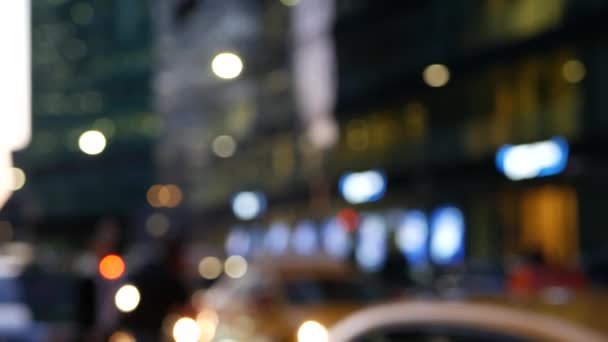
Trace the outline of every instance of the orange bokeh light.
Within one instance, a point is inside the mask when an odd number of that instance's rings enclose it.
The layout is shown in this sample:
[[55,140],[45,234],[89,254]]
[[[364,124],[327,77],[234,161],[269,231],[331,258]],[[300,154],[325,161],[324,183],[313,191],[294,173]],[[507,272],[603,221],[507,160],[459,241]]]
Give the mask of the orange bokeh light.
[[163,189],[164,188],[162,185],[156,184],[152,186],[151,186],[147,193],[147,199],[150,205],[156,208],[162,207],[163,205],[160,199],[159,198],[160,193]]
[[166,206],[170,208],[173,208],[179,206],[182,201],[183,197],[183,195],[182,191],[178,186],[174,185],[168,185],[164,187],[167,191],[169,195],[169,199],[165,205]]
[[169,206],[171,202],[171,192],[168,186],[162,186],[159,191],[158,194],[158,200],[161,206],[169,207]]
[[180,205],[183,199],[183,194],[181,189],[176,185],[171,184],[165,185],[156,184],[151,186],[147,193],[147,197],[148,203],[152,206],[156,208],[166,207],[167,208],[174,208]]
[[120,256],[116,255],[107,255],[100,261],[99,266],[99,271],[102,276],[107,279],[112,280],[116,279],[122,276],[125,270],[125,266],[124,262]]

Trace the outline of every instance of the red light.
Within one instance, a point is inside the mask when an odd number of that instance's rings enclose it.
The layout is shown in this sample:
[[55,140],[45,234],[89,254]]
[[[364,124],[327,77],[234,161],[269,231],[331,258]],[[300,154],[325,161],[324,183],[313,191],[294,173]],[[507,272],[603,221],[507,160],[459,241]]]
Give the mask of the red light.
[[101,260],[99,264],[99,271],[101,275],[105,278],[109,280],[113,280],[121,277],[124,272],[125,268],[124,262],[120,256],[116,255],[108,255]]
[[355,231],[359,223],[359,216],[357,212],[353,209],[351,208],[346,208],[348,209],[343,209],[338,212],[337,214],[337,218],[349,232]]

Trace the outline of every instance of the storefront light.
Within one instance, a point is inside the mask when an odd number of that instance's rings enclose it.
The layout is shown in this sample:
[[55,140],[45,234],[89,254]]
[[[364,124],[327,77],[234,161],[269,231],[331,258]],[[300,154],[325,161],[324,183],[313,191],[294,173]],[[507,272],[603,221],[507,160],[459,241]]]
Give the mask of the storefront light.
[[517,145],[506,145],[500,148],[496,155],[496,165],[498,170],[511,180],[515,181],[559,174],[564,170],[567,164],[569,152],[569,147],[567,141],[561,137],[555,137],[549,140],[529,144]]

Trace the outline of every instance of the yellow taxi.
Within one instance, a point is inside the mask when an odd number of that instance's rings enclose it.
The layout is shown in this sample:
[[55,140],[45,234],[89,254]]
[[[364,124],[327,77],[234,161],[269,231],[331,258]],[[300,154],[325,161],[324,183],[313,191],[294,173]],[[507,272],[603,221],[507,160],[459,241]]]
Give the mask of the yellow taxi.
[[313,322],[323,327],[329,326],[351,313],[372,303],[380,301],[389,295],[388,291],[376,281],[359,274],[348,265],[341,262],[321,259],[315,260],[306,260],[283,258],[279,260],[271,260],[259,261],[250,266],[245,275],[238,279],[224,278],[205,293],[204,300],[204,310],[216,312],[219,321],[214,338],[219,341],[226,338],[238,341],[284,341],[317,342],[314,335],[306,334],[307,328]]

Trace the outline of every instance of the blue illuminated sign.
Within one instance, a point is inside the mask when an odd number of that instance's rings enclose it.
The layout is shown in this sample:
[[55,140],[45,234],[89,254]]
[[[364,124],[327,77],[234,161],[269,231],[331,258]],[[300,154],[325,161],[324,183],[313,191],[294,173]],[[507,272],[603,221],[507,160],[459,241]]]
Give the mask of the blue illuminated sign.
[[282,255],[286,253],[289,246],[290,232],[289,227],[286,223],[280,222],[274,222],[269,228],[266,234],[264,242],[265,248],[269,254],[277,256]]
[[397,228],[395,237],[397,246],[399,249],[407,259],[409,263],[413,265],[425,263],[427,262],[429,229],[426,216],[422,211],[414,210],[403,214]]
[[340,259],[344,259],[349,256],[352,246],[347,228],[336,219],[335,218],[327,221],[323,226],[322,237],[323,246],[326,254],[332,257]]
[[346,201],[352,204],[357,204],[378,201],[383,197],[386,190],[387,181],[384,173],[377,170],[370,170],[368,171],[351,173],[347,173],[342,176],[339,182],[339,189]]
[[561,173],[565,168],[567,164],[569,152],[569,147],[566,139],[559,137],[555,137],[550,140],[521,145],[505,145],[498,150],[496,156],[496,168],[508,178],[514,181],[539,177],[555,175]]
[[447,265],[461,263],[464,257],[465,237],[465,226],[463,214],[460,210],[454,207],[443,207],[435,210],[431,217],[431,228],[430,255],[433,262],[439,265]]
[[294,250],[297,254],[302,255],[313,255],[318,252],[319,245],[318,236],[316,227],[314,223],[310,221],[303,221],[297,225],[293,233],[292,238],[292,242]]
[[233,255],[247,256],[250,254],[252,246],[251,236],[244,228],[240,226],[236,226],[231,229],[226,239],[225,246],[226,254],[230,256]]
[[355,259],[360,268],[369,272],[375,272],[380,270],[385,264],[387,257],[387,238],[388,232],[385,220],[380,215],[370,215],[363,218],[360,225],[358,232],[357,246],[355,252]]

